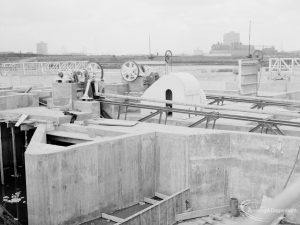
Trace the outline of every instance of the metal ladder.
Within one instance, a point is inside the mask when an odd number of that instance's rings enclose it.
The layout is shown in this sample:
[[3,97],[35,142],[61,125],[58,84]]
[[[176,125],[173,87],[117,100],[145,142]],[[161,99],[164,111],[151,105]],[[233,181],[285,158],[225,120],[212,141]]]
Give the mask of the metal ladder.
[[21,225],[21,223],[14,219],[14,217],[7,211],[3,205],[0,205],[0,224],[9,225]]

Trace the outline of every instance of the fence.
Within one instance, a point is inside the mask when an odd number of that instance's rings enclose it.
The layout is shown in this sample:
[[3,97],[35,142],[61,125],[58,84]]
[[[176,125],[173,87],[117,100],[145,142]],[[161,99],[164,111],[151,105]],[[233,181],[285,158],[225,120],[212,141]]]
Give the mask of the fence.
[[56,74],[60,71],[78,70],[82,70],[86,68],[88,63],[88,61],[60,61],[56,62],[36,62],[14,63],[6,63],[0,64],[0,75],[4,76],[15,75],[43,75],[43,74],[47,75]]

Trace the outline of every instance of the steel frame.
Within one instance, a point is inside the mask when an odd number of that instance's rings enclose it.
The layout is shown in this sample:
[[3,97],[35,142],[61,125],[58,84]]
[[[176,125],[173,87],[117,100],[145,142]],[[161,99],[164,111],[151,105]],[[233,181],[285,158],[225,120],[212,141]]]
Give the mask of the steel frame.
[[264,107],[269,106],[277,106],[288,107],[293,108],[297,110],[300,110],[300,102],[285,100],[276,100],[264,98],[258,99],[260,98],[251,97],[247,97],[231,96],[212,94],[210,94],[206,96],[206,98],[212,100],[209,104],[210,105],[215,104],[220,105],[224,105],[224,101],[240,102],[253,104],[250,109],[264,109]]
[[258,125],[251,129],[249,132],[253,132],[261,128],[261,134],[265,128],[266,133],[270,132],[276,135],[285,135],[278,126],[287,126],[296,127],[300,128],[300,122],[295,122],[282,120],[268,119],[263,119],[251,116],[232,115],[215,111],[200,111],[196,109],[195,110],[165,107],[161,106],[157,106],[126,101],[127,102],[122,102],[104,99],[98,99],[96,100],[106,104],[117,105],[119,106],[118,115],[117,119],[120,119],[121,107],[125,107],[125,121],[127,118],[128,107],[156,110],[157,111],[147,116],[140,119],[139,121],[143,122],[155,116],[159,115],[159,119],[158,123],[161,123],[162,115],[164,112],[166,116],[165,120],[165,124],[166,124],[168,112],[172,112],[186,114],[191,115],[202,116],[204,117],[192,124],[188,127],[195,127],[200,124],[206,121],[205,127],[208,128],[209,122],[213,121],[212,129],[214,129],[216,122],[219,118],[237,120],[243,121],[256,122]]

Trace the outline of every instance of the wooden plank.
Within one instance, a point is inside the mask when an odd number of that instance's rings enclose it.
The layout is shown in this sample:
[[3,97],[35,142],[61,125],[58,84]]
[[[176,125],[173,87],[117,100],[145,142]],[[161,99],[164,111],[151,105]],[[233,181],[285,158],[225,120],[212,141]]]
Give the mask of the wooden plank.
[[125,219],[121,224],[126,225],[136,225],[135,222],[138,221],[140,222],[139,225],[157,224],[162,225],[171,225],[175,223],[176,200],[177,198],[181,198],[181,196],[186,196],[187,192],[189,192],[189,188],[188,188],[176,193],[161,201],[158,201],[157,203]]
[[144,202],[146,202],[146,203],[154,205],[160,202],[160,201],[155,200],[150,198],[144,197]]
[[27,120],[28,115],[24,114],[22,114],[15,125],[17,127],[19,127],[25,120],[26,118]]
[[21,124],[20,126],[20,130],[23,131],[27,131],[34,128],[34,124]]
[[102,218],[118,223],[121,223],[125,221],[124,219],[117,217],[115,217],[115,216],[104,213],[101,214]]
[[168,195],[160,194],[162,193],[155,192],[155,196],[162,199],[165,199],[169,197]]
[[134,126],[139,123],[136,121],[124,121],[120,120],[106,119],[99,119],[97,120],[88,120],[88,124],[100,125],[109,126],[117,126],[130,127]]
[[218,207],[205,209],[188,212],[180,214],[177,214],[175,217],[176,221],[181,221],[190,219],[200,217],[206,216],[212,214],[222,213],[230,211],[229,210],[229,205],[225,205],[225,206]]

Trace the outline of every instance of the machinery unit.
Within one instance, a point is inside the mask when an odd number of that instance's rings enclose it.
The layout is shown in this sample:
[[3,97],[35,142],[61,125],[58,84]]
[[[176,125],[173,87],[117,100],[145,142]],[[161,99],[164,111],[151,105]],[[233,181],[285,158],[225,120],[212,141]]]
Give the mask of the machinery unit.
[[86,67],[81,70],[74,70],[60,71],[55,79],[55,82],[60,83],[77,83],[79,87],[83,89],[84,93],[82,97],[80,98],[83,100],[91,100],[95,98],[95,97],[99,97],[100,95],[103,91],[104,87],[104,74],[103,67],[97,62],[89,62]]
[[165,53],[165,61],[136,61],[130,60],[132,61],[126,61],[121,67],[121,74],[124,82],[129,84],[129,90],[135,92],[140,92],[146,90],[150,86],[164,74],[168,74],[170,69],[172,71],[172,53],[169,49]]

